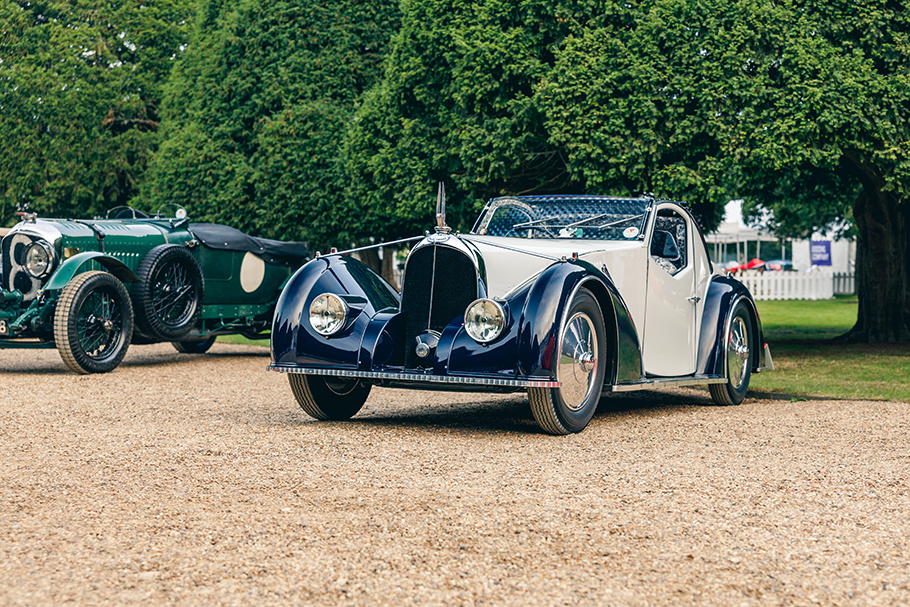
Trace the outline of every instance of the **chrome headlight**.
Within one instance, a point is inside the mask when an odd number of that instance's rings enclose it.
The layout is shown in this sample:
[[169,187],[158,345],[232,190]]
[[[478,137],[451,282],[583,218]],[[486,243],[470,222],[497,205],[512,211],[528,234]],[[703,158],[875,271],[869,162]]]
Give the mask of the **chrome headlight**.
[[43,278],[50,274],[53,268],[54,258],[55,257],[53,248],[44,241],[38,240],[29,245],[25,254],[25,266],[28,273],[35,278]]
[[328,336],[338,332],[343,328],[348,315],[348,305],[339,297],[330,293],[325,293],[315,298],[309,308],[309,321],[314,330],[321,335]]
[[465,313],[465,328],[470,337],[480,343],[487,343],[492,341],[500,335],[505,325],[505,311],[499,303],[489,299],[478,299],[469,305]]

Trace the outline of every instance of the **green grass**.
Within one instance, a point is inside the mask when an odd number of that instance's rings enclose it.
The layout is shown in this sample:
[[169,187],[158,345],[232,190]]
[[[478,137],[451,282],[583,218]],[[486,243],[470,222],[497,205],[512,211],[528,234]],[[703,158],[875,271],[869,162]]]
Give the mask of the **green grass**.
[[217,338],[217,342],[224,343],[256,346],[268,348],[269,346],[269,339],[259,340],[251,340],[240,335],[222,335]]
[[832,300],[796,300],[756,301],[767,341],[796,341],[833,339],[849,330],[854,324],[857,317],[857,300],[855,296],[839,296]]
[[752,376],[751,389],[757,392],[785,393],[795,397],[824,396],[849,399],[878,399],[910,402],[910,345],[870,344],[838,344],[830,341],[851,328],[856,321],[857,305],[856,298],[840,296],[832,300],[813,301],[795,300],[757,302],[766,339],[771,350],[776,370]]

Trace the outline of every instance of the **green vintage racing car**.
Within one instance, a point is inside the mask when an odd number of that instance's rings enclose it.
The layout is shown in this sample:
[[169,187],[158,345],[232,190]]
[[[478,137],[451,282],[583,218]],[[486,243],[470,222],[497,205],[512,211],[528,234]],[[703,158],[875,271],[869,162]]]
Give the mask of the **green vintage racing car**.
[[171,342],[179,352],[202,353],[208,350],[218,335],[240,334],[253,339],[268,338],[275,304],[285,282],[310,255],[305,243],[254,238],[230,226],[190,222],[183,207],[175,207],[152,217],[128,207],[113,209],[105,219],[42,219],[33,214],[22,213],[22,221],[9,230],[0,243],[0,348],[57,348],[67,367],[80,374],[110,372],[121,363],[130,344]]

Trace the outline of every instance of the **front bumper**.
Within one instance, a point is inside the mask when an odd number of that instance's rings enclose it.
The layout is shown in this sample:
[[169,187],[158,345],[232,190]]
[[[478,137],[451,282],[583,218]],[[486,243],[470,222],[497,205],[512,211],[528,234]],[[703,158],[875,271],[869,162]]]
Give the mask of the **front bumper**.
[[321,368],[310,368],[286,365],[270,364],[268,370],[285,373],[357,378],[367,379],[378,385],[401,387],[446,389],[487,391],[494,390],[512,391],[529,388],[560,388],[560,382],[551,379],[522,377],[512,378],[473,376],[438,375],[428,373],[421,373],[389,371],[367,371]]

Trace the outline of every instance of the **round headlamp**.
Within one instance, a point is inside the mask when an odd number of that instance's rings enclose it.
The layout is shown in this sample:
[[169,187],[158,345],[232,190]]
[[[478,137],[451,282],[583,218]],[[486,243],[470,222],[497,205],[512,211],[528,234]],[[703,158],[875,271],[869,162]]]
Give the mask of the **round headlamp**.
[[36,278],[42,278],[48,275],[52,269],[54,257],[53,250],[48,243],[41,241],[35,241],[26,249],[25,260],[26,271],[32,276]]
[[338,332],[343,328],[348,314],[348,305],[339,297],[330,293],[325,293],[315,298],[309,307],[309,321],[314,330],[321,335],[328,336]]
[[492,341],[500,335],[505,325],[505,313],[503,307],[498,303],[489,299],[478,299],[469,305],[465,313],[465,329],[471,338],[480,343],[487,343]]

